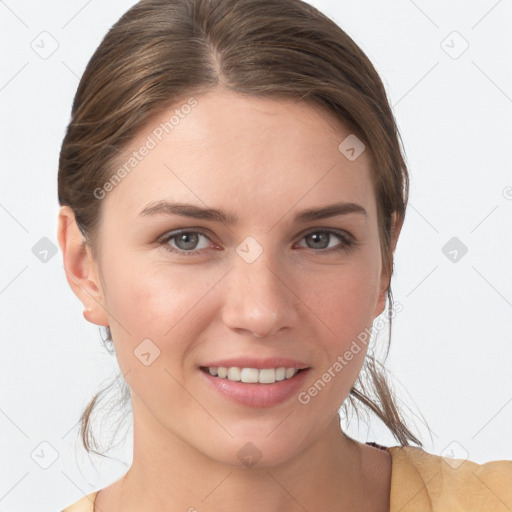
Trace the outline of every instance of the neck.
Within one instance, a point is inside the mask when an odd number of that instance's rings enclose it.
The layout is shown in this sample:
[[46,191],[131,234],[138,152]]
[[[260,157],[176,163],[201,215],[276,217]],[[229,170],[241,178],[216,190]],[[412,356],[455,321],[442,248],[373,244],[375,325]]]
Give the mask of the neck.
[[151,418],[140,404],[134,404],[134,449],[132,466],[119,483],[116,497],[112,502],[116,502],[120,509],[127,512],[136,511],[141,512],[158,510],[209,511],[237,512],[242,509],[248,512],[270,511],[303,512],[307,510],[321,510],[342,512],[361,508],[367,497],[367,479],[363,472],[360,444],[346,436],[341,429],[338,415],[334,416],[328,426],[314,442],[289,459],[276,465],[247,467],[224,464],[199,452]]

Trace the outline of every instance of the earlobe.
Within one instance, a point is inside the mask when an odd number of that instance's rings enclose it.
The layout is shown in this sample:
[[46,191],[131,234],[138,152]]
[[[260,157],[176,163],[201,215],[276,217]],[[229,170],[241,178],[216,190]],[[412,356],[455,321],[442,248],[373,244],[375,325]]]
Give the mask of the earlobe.
[[91,254],[90,247],[86,245],[85,240],[76,222],[73,210],[68,206],[62,206],[59,213],[58,224],[58,240],[63,256],[63,265],[68,283],[75,294],[80,300],[84,306],[83,316],[90,322],[98,325],[109,326],[109,320],[104,305],[100,282],[96,270],[96,265]]
[[384,310],[386,306],[387,294],[387,285],[389,281],[388,281],[387,277],[381,280],[381,284],[382,283],[380,292],[374,313],[374,319],[381,314]]

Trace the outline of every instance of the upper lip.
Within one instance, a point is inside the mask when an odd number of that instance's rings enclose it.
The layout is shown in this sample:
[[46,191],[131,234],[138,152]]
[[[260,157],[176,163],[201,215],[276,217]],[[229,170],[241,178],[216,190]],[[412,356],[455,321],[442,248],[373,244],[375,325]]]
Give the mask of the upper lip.
[[267,369],[283,367],[288,368],[305,369],[310,367],[308,364],[294,359],[281,357],[262,358],[250,357],[241,357],[239,358],[234,358],[212,361],[200,366],[209,367],[224,367],[228,368],[231,367],[246,368]]

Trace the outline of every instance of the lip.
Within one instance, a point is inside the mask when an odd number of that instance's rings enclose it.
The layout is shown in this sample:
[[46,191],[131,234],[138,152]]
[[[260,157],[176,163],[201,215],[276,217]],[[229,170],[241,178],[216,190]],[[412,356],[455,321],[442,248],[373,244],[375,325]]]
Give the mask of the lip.
[[[305,368],[293,377],[282,381],[277,381],[272,384],[247,383],[231,381],[226,378],[219,378],[211,375],[206,371],[198,369],[198,372],[206,382],[210,386],[224,397],[237,403],[245,406],[257,408],[266,408],[278,405],[284,402],[297,394],[310,372],[310,368]],[[248,360],[243,360],[244,367],[250,367],[254,368],[257,366],[245,366]],[[275,367],[286,366],[286,364],[280,364]],[[237,364],[232,364],[229,366],[237,366]],[[260,359],[260,364],[269,364],[263,363]],[[261,365],[260,369],[266,367]],[[228,361],[222,361],[223,364]],[[289,368],[294,367],[292,364]]]
[[246,368],[267,369],[283,367],[287,368],[306,369],[311,366],[301,361],[300,361],[289,358],[276,357],[270,358],[261,358],[242,357],[238,358],[234,358],[219,360],[202,364],[203,367],[227,367],[225,368],[233,367]]

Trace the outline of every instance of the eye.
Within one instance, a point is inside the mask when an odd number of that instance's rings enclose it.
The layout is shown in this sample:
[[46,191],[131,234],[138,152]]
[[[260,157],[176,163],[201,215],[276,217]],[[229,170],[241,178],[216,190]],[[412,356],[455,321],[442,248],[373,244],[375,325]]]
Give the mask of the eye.
[[[356,242],[340,231],[331,229],[319,230],[318,229],[304,234],[301,240],[306,240],[306,247],[315,249],[315,252],[324,253],[330,253],[336,251],[340,251],[350,252],[356,244]],[[338,239],[338,244],[331,245],[330,242],[334,240]]]
[[[196,247],[201,237],[209,241],[209,239],[203,232],[197,231],[193,231],[179,230],[181,231],[166,234],[158,239],[158,243],[165,246],[168,251],[186,255],[200,254],[200,249],[208,248],[211,244],[207,244],[202,247]],[[175,247],[171,246],[168,242],[174,242]]]

